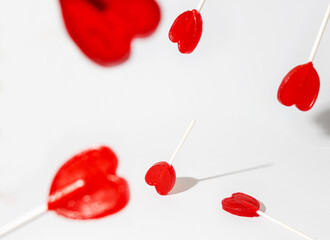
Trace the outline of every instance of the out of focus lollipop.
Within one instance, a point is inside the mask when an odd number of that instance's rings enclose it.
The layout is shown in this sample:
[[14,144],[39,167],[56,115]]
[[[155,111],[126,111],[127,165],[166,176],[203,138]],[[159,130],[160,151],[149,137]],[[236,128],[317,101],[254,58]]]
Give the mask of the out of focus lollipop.
[[129,190],[127,182],[122,178],[116,175],[117,164],[119,163],[115,154],[109,147],[103,146],[101,148],[86,150],[74,156],[70,159],[59,169],[54,178],[51,186],[47,203],[38,207],[0,228],[0,237],[5,235],[34,219],[49,211],[53,211],[62,216],[73,219],[95,219],[107,216],[121,210],[129,202]]
[[155,31],[159,23],[161,16],[160,9],[156,1],[152,0],[59,0],[62,12],[64,23],[69,34],[72,39],[84,54],[93,61],[103,66],[113,66],[121,63],[129,57],[131,49],[131,43],[135,37],[144,37],[149,35]]

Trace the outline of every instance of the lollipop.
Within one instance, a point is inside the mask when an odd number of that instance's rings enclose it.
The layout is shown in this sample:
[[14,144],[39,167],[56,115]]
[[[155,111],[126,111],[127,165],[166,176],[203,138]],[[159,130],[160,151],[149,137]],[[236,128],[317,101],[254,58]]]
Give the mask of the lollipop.
[[172,165],[174,160],[176,157],[179,151],[182,147],[185,141],[192,129],[196,121],[194,119],[189,126],[187,130],[179,144],[173,154],[168,163],[166,162],[159,162],[153,165],[147,172],[145,176],[145,180],[147,184],[151,186],[155,186],[156,191],[161,195],[165,195],[169,193],[171,191],[175,184],[176,180],[176,174],[174,169]]
[[92,149],[84,151],[74,156],[65,163],[58,171],[55,176],[51,185],[47,203],[38,207],[0,228],[0,237],[5,235],[49,211],[54,211],[59,215],[73,219],[95,219],[104,217],[117,212],[126,206],[129,200],[129,190],[127,182],[122,178],[116,175],[117,164],[119,163],[115,154],[109,147],[103,146],[97,149]]
[[260,209],[260,205],[259,201],[252,197],[246,194],[242,193],[234,193],[231,197],[223,199],[222,202],[222,208],[226,211],[234,215],[245,217],[257,217],[262,216],[275,223],[280,225],[285,228],[302,237],[309,240],[314,240],[314,239],[291,227],[267,215],[262,211]]
[[132,0],[128,1],[108,0],[60,0],[63,18],[67,31],[73,40],[85,55],[95,62],[103,66],[107,66],[121,63],[128,58],[131,46],[131,41],[136,37],[146,36],[152,33],[158,26],[160,19],[160,9],[157,3],[153,0]]
[[281,84],[278,90],[278,95],[277,95],[279,102],[286,106],[296,105],[297,108],[302,111],[306,111],[310,110],[313,106],[318,96],[320,85],[320,80],[318,74],[313,65],[313,62],[321,40],[325,30],[330,14],[330,2],[320,29],[308,61],[306,64],[300,65],[294,68],[286,75]]
[[169,39],[174,43],[178,43],[178,48],[180,52],[188,54],[194,51],[197,46],[202,34],[203,27],[203,23],[202,18],[200,12],[204,4],[205,0],[201,0],[197,8],[191,11],[187,11],[178,16],[175,20],[169,32]]

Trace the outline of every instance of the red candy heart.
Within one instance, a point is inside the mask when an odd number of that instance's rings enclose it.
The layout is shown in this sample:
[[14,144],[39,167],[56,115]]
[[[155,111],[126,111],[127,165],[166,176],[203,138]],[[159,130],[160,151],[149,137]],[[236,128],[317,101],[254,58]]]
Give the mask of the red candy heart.
[[55,176],[50,189],[48,204],[48,209],[56,211],[56,213],[65,217],[76,219],[91,219],[100,218],[114,213],[119,211],[128,203],[129,197],[129,190],[127,182],[122,178],[116,176],[116,170],[118,163],[117,157],[110,148],[103,146],[97,149],[88,150],[76,155],[66,162],[59,170]]
[[203,24],[202,18],[200,13],[196,9],[191,11],[187,11],[178,16],[174,22],[169,32],[169,39],[174,43],[178,43],[178,48],[181,53],[191,53],[197,46],[202,34]]
[[134,37],[140,37],[149,35],[156,29],[160,20],[160,10],[158,4],[153,0],[60,0],[64,22],[70,36],[86,56],[98,64],[106,66],[117,64],[127,59],[129,55],[131,42]]
[[145,180],[148,185],[155,186],[156,191],[161,195],[165,195],[169,193],[172,189],[174,186],[176,179],[176,174],[174,169],[172,165],[170,165],[166,162],[159,162],[155,164],[147,171],[147,172],[145,176]]
[[313,62],[309,62],[309,63],[297,66],[288,73],[283,80],[279,88],[278,93],[278,99],[283,105],[287,106],[291,106],[295,104],[298,109],[302,111],[306,111],[310,110],[313,106],[318,96],[320,85],[320,80],[317,72],[313,66]]
[[260,207],[260,203],[254,198],[250,196],[243,193],[233,193],[231,197],[223,199],[222,202],[222,206],[224,210],[232,214],[245,217],[258,217],[257,211],[258,211]]

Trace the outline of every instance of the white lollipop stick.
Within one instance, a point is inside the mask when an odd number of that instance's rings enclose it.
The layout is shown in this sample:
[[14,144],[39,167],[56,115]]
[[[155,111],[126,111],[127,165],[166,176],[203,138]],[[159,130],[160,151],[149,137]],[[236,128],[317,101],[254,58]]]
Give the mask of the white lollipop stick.
[[321,27],[319,31],[316,39],[311,53],[308,61],[311,62],[313,62],[317,51],[319,47],[320,43],[326,28],[330,15],[330,2],[326,13],[323,20]]
[[264,217],[273,222],[281,226],[298,235],[306,239],[311,240],[316,240],[312,238],[297,230],[285,224],[284,223],[277,220],[269,216],[263,212],[259,210],[258,209],[257,214],[258,214],[263,217]]
[[[41,216],[48,211],[48,204],[44,204],[28,212],[21,216],[6,224],[0,228],[0,238],[19,228]],[[53,202],[59,199],[64,196],[69,194],[84,186],[85,182],[82,180],[78,180],[64,188],[60,191],[58,191],[53,195],[49,196],[49,202]]]
[[205,0],[201,0],[197,8],[195,9],[199,12],[200,12],[205,2]]
[[42,205],[40,205],[40,206],[28,212],[12,221],[8,223],[0,228],[0,238],[4,236],[18,228],[32,221],[41,216],[45,213],[47,212],[48,208],[46,204]]
[[189,126],[179,144],[174,152],[171,157],[168,163],[170,164],[168,165],[172,165],[172,164],[178,153],[182,147],[187,138],[191,131],[196,121],[197,120],[192,120],[192,121]]

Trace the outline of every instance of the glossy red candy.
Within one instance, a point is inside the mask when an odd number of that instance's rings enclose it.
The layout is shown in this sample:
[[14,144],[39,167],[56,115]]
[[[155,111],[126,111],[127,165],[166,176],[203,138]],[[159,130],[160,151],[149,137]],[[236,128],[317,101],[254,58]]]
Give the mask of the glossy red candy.
[[288,73],[283,80],[279,88],[278,93],[278,99],[283,105],[287,106],[291,106],[295,104],[298,109],[302,111],[306,111],[310,110],[313,106],[318,96],[319,91],[320,87],[320,80],[317,72],[313,66],[313,62],[309,62],[309,63],[297,66]]
[[161,195],[165,195],[169,193],[172,189],[174,186],[176,179],[176,174],[174,169],[172,165],[170,165],[166,162],[159,162],[155,164],[147,171],[147,172],[145,176],[145,180],[148,185],[155,186],[156,191]]
[[116,175],[116,170],[118,162],[117,158],[113,151],[108,147],[102,146],[102,147],[85,151],[76,155],[67,161],[59,170],[55,176],[50,189],[48,204],[48,209],[56,211],[56,213],[65,217],[76,219],[91,219],[100,218],[114,213],[119,211],[128,203],[129,197],[129,190],[127,182],[122,178]]
[[160,19],[160,9],[157,3],[153,0],[60,0],[63,18],[66,27],[69,34],[73,40],[84,53],[93,61],[101,65],[107,66],[120,63],[128,58],[130,51],[131,40],[135,37],[142,37],[151,34],[158,26]]
[[254,198],[250,196],[243,193],[233,193],[231,197],[223,199],[222,202],[222,206],[224,210],[232,214],[245,217],[258,217],[257,211],[258,211],[260,207],[260,203]]
[[174,22],[169,32],[169,39],[174,43],[178,43],[178,48],[181,53],[189,53],[193,52],[197,45],[201,37],[203,28],[203,23],[201,15],[196,9],[191,11],[187,11],[178,16]]

